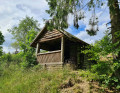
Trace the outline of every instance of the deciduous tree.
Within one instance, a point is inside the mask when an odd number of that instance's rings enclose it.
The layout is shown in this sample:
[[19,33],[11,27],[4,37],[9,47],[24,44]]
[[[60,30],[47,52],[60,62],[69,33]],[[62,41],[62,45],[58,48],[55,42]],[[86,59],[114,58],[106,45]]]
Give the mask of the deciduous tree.
[[34,29],[35,33],[36,32],[40,31],[39,24],[37,20],[33,19],[33,17],[29,17],[27,16],[21,20],[20,21],[18,25],[13,27],[13,28],[7,30],[13,35],[13,39],[17,40],[15,41],[17,42],[13,42],[15,43],[11,45],[15,45],[15,47],[18,47],[16,48],[20,47],[20,44],[21,42],[25,44],[26,42],[25,43],[26,39],[26,35],[27,35],[30,30],[31,32],[31,29]]

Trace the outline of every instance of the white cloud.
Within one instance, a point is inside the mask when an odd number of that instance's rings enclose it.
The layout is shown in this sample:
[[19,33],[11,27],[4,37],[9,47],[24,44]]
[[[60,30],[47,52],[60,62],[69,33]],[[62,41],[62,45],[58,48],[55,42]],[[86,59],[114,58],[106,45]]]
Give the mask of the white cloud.
[[4,36],[5,36],[5,40],[6,40],[4,44],[3,45],[3,50],[6,52],[11,52],[15,49],[9,49],[10,44],[15,40],[10,39],[12,38],[12,35],[6,30],[12,28],[13,26],[18,24],[19,20],[20,20],[26,16],[27,15],[31,17],[34,17],[34,19],[37,19],[41,25],[39,26],[42,27],[44,26],[43,18],[48,19],[49,17],[49,15],[44,11],[48,9],[48,6],[46,0],[0,0],[0,16],[1,14],[0,21],[0,32],[1,30]]
[[[102,7],[102,8],[96,11],[96,14],[98,18],[99,24],[98,22],[99,32],[98,30],[97,35],[93,36],[88,35],[86,31],[80,31],[78,34],[74,35],[86,42],[90,44],[95,42],[96,40],[100,40],[104,35],[104,33],[107,29],[106,25],[110,20],[109,10],[106,4]],[[83,22],[83,23],[86,27],[85,26],[85,30],[90,27],[89,26],[88,23],[89,25],[89,20],[92,15],[92,13],[88,11],[87,13],[86,11],[86,17]]]
[[107,29],[106,24],[104,23],[101,25],[99,25],[99,32],[98,30],[97,35],[93,36],[88,35],[86,31],[79,31],[81,32],[77,34],[76,37],[77,37],[86,42],[90,44],[95,42],[96,40],[100,40],[104,35],[104,33]]
[[11,48],[13,47],[3,46],[3,52],[9,53],[7,52],[14,53],[15,51],[15,49]]
[[69,25],[73,25],[74,21],[73,23],[74,18],[73,14],[69,14],[68,17],[68,21]]

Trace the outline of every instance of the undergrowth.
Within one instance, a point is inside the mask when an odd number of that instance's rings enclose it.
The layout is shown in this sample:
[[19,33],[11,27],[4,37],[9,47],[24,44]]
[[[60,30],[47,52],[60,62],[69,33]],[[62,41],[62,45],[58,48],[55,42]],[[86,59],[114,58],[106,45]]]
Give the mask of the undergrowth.
[[74,87],[73,91],[82,91],[74,86],[80,85],[79,83],[83,82],[81,81],[83,80],[79,79],[80,77],[87,78],[88,81],[95,80],[97,80],[97,75],[92,73],[89,71],[85,71],[81,70],[75,71],[68,69],[62,68],[64,69],[55,69],[47,70],[43,69],[40,65],[35,66],[28,69],[22,69],[17,65],[11,65],[8,67],[6,67],[6,64],[2,64],[0,67],[0,93],[61,93],[61,90],[63,90],[70,87]]
[[[69,68],[57,69],[49,69],[51,70],[44,69],[39,65],[34,66],[34,67],[23,69],[18,65],[12,64],[11,63],[8,67],[7,64],[1,64],[0,67],[0,93],[71,93],[71,91],[77,93],[93,93],[96,91],[100,93],[101,93],[104,91],[105,91],[103,86],[102,89],[97,81],[101,80],[100,79],[100,75],[97,74],[99,73],[92,73],[91,71],[87,70],[76,70],[74,71]],[[96,83],[98,87],[96,89]]]
[[65,70],[67,69],[59,70],[45,70],[43,69],[39,66],[36,67],[23,70],[24,69],[19,68],[19,66],[15,65],[11,65],[7,68],[4,69],[5,64],[4,66],[1,67],[0,74],[0,93],[59,93],[59,89],[58,88],[63,81],[69,76],[72,76],[72,74],[68,73],[71,71]]

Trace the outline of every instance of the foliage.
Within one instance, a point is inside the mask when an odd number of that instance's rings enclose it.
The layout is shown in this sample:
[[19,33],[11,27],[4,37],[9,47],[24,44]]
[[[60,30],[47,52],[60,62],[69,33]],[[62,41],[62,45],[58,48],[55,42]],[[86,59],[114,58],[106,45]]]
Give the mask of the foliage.
[[11,63],[12,59],[12,55],[9,53],[5,54],[3,54],[1,58],[1,62],[2,61],[6,63],[7,61],[8,65]]
[[117,53],[119,49],[119,47],[115,48],[117,45],[118,47],[118,43],[112,44],[112,40],[111,36],[108,31],[104,34],[106,35],[99,41],[96,41],[94,45],[87,50],[83,51],[83,53],[88,54],[91,58],[88,60],[93,60],[97,61],[97,64],[93,65],[91,69],[91,71],[98,74],[100,79],[99,80],[101,83],[107,85],[111,88],[113,87],[118,88],[118,86],[120,86],[119,82],[120,80],[120,72],[119,74],[120,66],[120,60],[116,59],[116,61],[114,57],[114,60],[112,55],[114,55],[116,57],[118,53]]
[[30,44],[33,40],[37,33],[37,31],[36,33],[34,29],[31,29],[31,31],[29,31],[25,38],[25,42],[23,43],[24,42],[20,42],[21,51],[22,50],[24,50],[23,53],[24,51],[23,60],[21,64],[22,65],[24,66],[22,67],[28,67],[36,64],[35,50],[33,47],[30,47]]
[[19,52],[18,54],[4,53],[1,57],[0,65],[1,64],[5,64],[9,67],[10,64],[14,64],[18,65],[22,62],[23,58],[23,52]]
[[11,47],[12,47],[17,50],[20,49],[19,43],[17,41],[13,43],[11,43]]
[[90,59],[88,60],[93,60],[98,61],[101,59],[99,58],[105,57],[109,58],[106,56],[113,52],[112,49],[113,48],[111,35],[110,35],[108,30],[107,32],[106,30],[105,35],[101,40],[95,42],[94,45],[89,46],[85,47],[88,49],[84,51],[81,51],[85,54],[89,54],[88,55]]
[[[20,59],[21,60],[20,64],[22,68],[30,67],[31,66],[35,64],[36,64],[35,49],[31,47],[30,46],[31,43],[35,37],[38,32],[39,30],[40,32],[39,24],[37,20],[33,19],[33,17],[31,17],[25,16],[27,17],[23,19],[19,22],[18,26],[13,27],[12,29],[8,29],[9,32],[13,35],[13,39],[17,40],[15,42],[10,45],[17,50],[18,49],[22,50],[21,51],[21,52],[17,54],[15,58],[15,55],[14,58],[15,59],[14,61],[16,60],[16,64],[18,61],[17,62],[16,58],[17,56],[19,60]],[[18,56],[17,55],[19,55],[19,54],[23,56]],[[22,58],[19,58],[20,57]]]
[[1,62],[4,63],[5,63],[9,66],[11,63],[12,61],[12,63],[20,65],[23,69],[24,68],[32,66],[36,64],[35,49],[32,47],[30,47],[30,44],[36,35],[38,33],[33,30],[35,29],[31,29],[31,32],[30,30],[26,36],[24,43],[22,42],[20,42],[20,44],[21,50],[25,50],[23,51],[22,51],[17,54],[9,54],[11,53],[3,54],[3,56],[1,58]]
[[80,68],[79,72],[78,72],[81,77],[86,78],[87,78],[88,81],[92,81],[93,80],[95,81],[99,80],[99,75],[96,73],[94,73],[88,70],[81,70]]
[[4,37],[1,32],[0,30],[0,45],[2,45],[4,41]]
[[[89,24],[92,27],[88,29],[85,30],[87,31],[89,35],[96,35],[96,34],[98,30],[98,18],[95,13],[95,9],[96,11],[97,9],[102,7],[105,3],[105,0],[47,0],[49,6],[49,10],[45,11],[52,17],[50,24],[51,23],[50,27],[53,26],[55,27],[53,28],[57,28],[62,29],[68,28],[68,18],[69,14],[72,14],[74,16],[73,23],[74,21],[74,26],[77,28],[79,28],[79,20],[81,20],[85,18],[85,14],[87,10],[90,11],[92,11],[92,15],[90,19]],[[110,15],[113,15],[118,12],[116,11],[115,10],[114,4],[118,5],[117,0],[113,1],[115,0],[108,0],[108,5],[110,8],[110,12],[114,12],[114,13]],[[97,29],[96,27],[97,25]]]
[[102,75],[106,74],[107,75],[111,74],[112,70],[112,69],[109,62],[98,62],[98,63],[94,65],[91,67],[91,71],[98,74],[98,75]]
[[2,47],[1,46],[5,40],[4,41],[4,37],[1,32],[0,30],[0,57],[2,54]]
[[13,44],[12,45],[16,47],[14,48],[19,48],[20,46],[20,44],[21,42],[25,44],[25,40],[26,36],[30,30],[31,31],[33,28],[35,32],[36,32],[40,31],[39,24],[37,20],[33,19],[33,17],[31,17],[25,16],[27,17],[21,20],[20,21],[18,25],[18,26],[13,27],[12,29],[8,29],[9,32],[13,35],[13,39],[14,39],[17,41]]
[[19,43],[22,51],[23,49],[24,51],[24,53],[30,50],[31,48],[32,50],[30,51],[34,52],[34,49],[30,47],[31,42],[32,42],[35,37],[37,33],[34,29],[31,29],[27,34],[25,38],[23,39],[25,39],[23,44],[23,42],[21,42]]

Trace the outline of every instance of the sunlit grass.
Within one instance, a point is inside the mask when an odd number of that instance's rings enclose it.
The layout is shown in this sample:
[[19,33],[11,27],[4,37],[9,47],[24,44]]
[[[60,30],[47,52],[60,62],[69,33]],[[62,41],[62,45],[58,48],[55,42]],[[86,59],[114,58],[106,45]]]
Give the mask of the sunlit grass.
[[5,71],[3,71],[1,76],[0,77],[0,93],[58,93],[59,91],[58,86],[59,88],[59,85],[69,76],[67,75],[71,75],[68,70],[61,70],[63,69],[59,70],[51,70],[47,71],[49,70],[37,69],[36,71],[36,68],[32,68],[27,70],[23,70],[17,67],[16,68],[12,66],[10,67],[3,70]]
[[[22,70],[24,69],[19,68],[19,66],[15,65],[11,65],[8,67],[2,66],[0,73],[0,93],[61,93],[61,90],[63,90],[65,86],[66,89],[68,87],[66,86],[71,87],[69,84],[71,81],[71,84],[73,84],[74,91],[82,91],[75,87],[76,85],[74,84],[80,85],[78,84],[82,81],[80,77],[90,80],[95,79],[93,80],[97,79],[97,75],[90,73],[92,72],[80,70],[76,71],[74,71],[70,69],[64,69],[66,68],[60,69],[55,69],[47,70],[43,69],[39,66],[36,66],[32,68],[26,69]],[[62,89],[60,88],[63,87]]]

